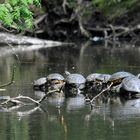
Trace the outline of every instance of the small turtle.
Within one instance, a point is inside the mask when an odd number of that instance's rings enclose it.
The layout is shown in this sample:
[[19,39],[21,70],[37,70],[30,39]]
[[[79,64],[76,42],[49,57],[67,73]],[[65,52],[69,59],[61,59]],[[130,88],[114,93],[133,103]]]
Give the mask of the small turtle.
[[107,87],[107,83],[111,76],[110,74],[101,74],[97,77],[96,78],[96,85],[98,89],[98,91],[100,91]]
[[117,73],[112,74],[107,83],[109,84],[113,84],[111,85],[113,86],[121,84],[122,80],[127,77],[132,76],[130,77],[134,77],[136,76],[128,72],[122,71],[119,72],[115,72]]
[[39,90],[44,91],[45,89],[45,85],[47,81],[46,77],[41,77],[43,78],[40,78],[34,81],[33,86],[34,90]]
[[96,82],[103,83],[107,83],[111,76],[110,74],[101,74],[97,77],[96,78]]
[[121,93],[125,93],[124,92],[129,94],[126,94],[126,96],[130,95],[128,96],[134,96],[138,93],[140,93],[140,79],[136,78],[138,77],[133,77],[129,76],[131,77],[127,77],[122,80],[121,89]]
[[85,87],[86,80],[83,76],[83,75],[76,73],[72,73],[72,74],[66,71],[65,73],[66,77],[66,82],[65,86],[69,93],[68,92],[69,95],[67,96],[73,95],[71,96],[76,95],[80,92],[77,91],[82,91]]
[[60,74],[58,73],[52,73],[54,74],[49,74],[46,79],[47,79],[46,86],[45,84],[46,91],[53,90],[57,90],[57,89],[61,91],[62,88],[64,87],[65,81],[64,77]]
[[100,76],[100,74],[98,73],[91,73],[93,74],[89,74],[86,78],[86,90],[87,94],[92,94],[98,91],[98,89],[96,83],[96,78]]
[[86,79],[86,82],[89,83],[95,82],[96,78],[100,76],[100,74],[98,73],[93,73],[89,75],[88,75]]

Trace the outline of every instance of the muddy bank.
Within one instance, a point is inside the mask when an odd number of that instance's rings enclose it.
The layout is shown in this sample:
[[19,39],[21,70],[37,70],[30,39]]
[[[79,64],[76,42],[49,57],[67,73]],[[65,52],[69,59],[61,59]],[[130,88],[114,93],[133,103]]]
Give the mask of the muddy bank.
[[47,39],[62,40],[66,40],[73,39],[77,37],[82,37],[87,38],[96,36],[105,38],[110,39],[127,38],[132,40],[133,39],[138,39],[140,35],[140,14],[139,10],[140,6],[140,2],[138,1],[134,4],[133,4],[132,8],[128,8],[124,13],[120,15],[118,14],[117,16],[114,9],[114,14],[109,8],[110,12],[109,14],[106,14],[107,12],[98,8],[96,5],[93,5],[92,1],[88,0],[77,0],[76,2],[70,3],[69,1],[63,0],[58,1],[56,0],[52,0],[48,1],[46,0],[42,0],[42,4],[44,9],[44,13],[43,15],[39,15],[37,18],[35,33],[38,37]]

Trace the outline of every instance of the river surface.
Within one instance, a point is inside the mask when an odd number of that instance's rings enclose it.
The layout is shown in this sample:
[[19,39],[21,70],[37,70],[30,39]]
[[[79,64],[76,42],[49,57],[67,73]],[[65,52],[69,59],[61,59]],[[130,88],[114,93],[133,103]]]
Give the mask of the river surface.
[[[0,107],[0,139],[3,140],[133,140],[140,140],[140,101],[139,99],[123,101],[118,98],[112,104],[99,102],[92,110],[89,105],[85,103],[84,96],[81,96],[73,98],[49,98],[44,101],[40,107],[31,104],[25,105],[27,106]],[[0,46],[0,85],[1,85],[10,81],[12,74],[12,68],[16,65],[15,77],[14,79],[15,83],[7,87],[5,87],[7,91],[0,91],[0,95],[14,97],[20,94],[26,96],[32,97],[34,99],[40,99],[43,93],[41,92],[35,92],[33,89],[33,81],[41,77],[44,77],[49,74],[57,72],[63,75],[65,70],[82,74],[86,77],[88,74],[96,72],[101,73],[107,73],[111,74],[115,72],[124,70],[132,73],[136,75],[140,72],[140,46],[131,45],[130,43],[114,44],[116,45],[109,44],[88,42],[72,46],[61,46],[57,47],[28,50],[24,49],[21,52],[13,49],[8,46]]]

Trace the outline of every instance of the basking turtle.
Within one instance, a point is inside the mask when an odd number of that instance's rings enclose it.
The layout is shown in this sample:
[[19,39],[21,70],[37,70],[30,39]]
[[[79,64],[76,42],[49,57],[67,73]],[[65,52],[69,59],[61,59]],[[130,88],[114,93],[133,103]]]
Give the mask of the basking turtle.
[[136,76],[128,72],[122,71],[118,72],[117,72],[113,74],[112,74],[107,83],[110,85],[111,83],[112,85],[113,86],[121,84],[122,80],[127,77],[132,76],[130,77],[134,77]]
[[100,74],[96,79],[96,85],[98,89],[98,91],[100,91],[107,87],[107,83],[111,76],[110,74]]
[[83,75],[76,73],[72,73],[72,74],[66,71],[65,73],[66,77],[65,80],[66,78],[66,85],[65,83],[66,90],[70,93],[67,94],[66,92],[66,95],[70,96],[73,95],[71,96],[75,95],[74,96],[78,94],[80,90],[81,92],[85,87],[86,80],[83,76]]
[[88,96],[93,94],[97,92],[98,92],[98,87],[96,82],[96,78],[100,76],[100,74],[98,73],[91,73],[93,74],[89,74],[86,79],[86,90],[85,91],[87,92]]
[[100,74],[98,73],[91,73],[93,74],[89,74],[86,79],[87,84],[88,83],[92,82],[90,83],[95,82],[96,78],[100,76]]
[[88,75],[86,79],[86,86],[89,88],[93,86],[94,85],[95,85],[96,78],[100,76],[100,74],[98,73],[93,73],[89,75]]
[[34,81],[33,86],[34,90],[38,90],[45,91],[45,85],[47,81],[46,77],[41,77],[43,78],[40,78]]
[[45,85],[46,91],[53,90],[57,90],[57,89],[61,91],[62,88],[64,87],[65,81],[64,77],[60,74],[58,73],[52,73],[54,74],[49,74],[46,79],[47,79],[47,81]]
[[[121,89],[121,91],[122,95],[130,97],[131,95],[131,97],[137,95],[135,94],[140,93],[140,79],[139,79],[136,77],[130,77],[132,76],[125,78],[122,80]],[[127,94],[122,94],[125,92]]]
[[111,76],[110,74],[101,74],[97,77],[96,78],[96,82],[103,83],[107,83]]

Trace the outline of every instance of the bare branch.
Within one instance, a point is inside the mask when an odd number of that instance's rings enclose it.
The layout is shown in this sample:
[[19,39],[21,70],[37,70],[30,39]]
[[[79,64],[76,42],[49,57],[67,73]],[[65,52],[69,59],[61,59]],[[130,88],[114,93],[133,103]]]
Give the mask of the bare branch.
[[110,89],[113,84],[112,82],[107,88],[103,90],[98,94],[91,99],[93,100],[90,100],[91,105],[93,101],[102,94],[106,91]]
[[27,96],[26,96],[18,95],[20,96],[10,98],[10,95],[8,99],[7,97],[7,100],[1,103],[1,105],[8,104],[10,102],[14,104],[15,105],[19,105],[22,104],[20,105],[26,104],[24,102],[17,100],[20,99],[27,99],[33,102],[38,105],[41,104],[39,102]]
[[11,80],[10,82],[2,85],[0,85],[0,88],[2,88],[10,85],[14,83],[14,79],[15,75],[16,66],[14,66],[13,69]]
[[63,0],[62,6],[65,14],[67,13],[66,9],[66,5],[67,7],[69,5],[67,1],[68,0]]
[[56,89],[57,90],[52,90],[47,92],[38,102],[39,103],[43,102],[47,97],[48,95],[54,92],[62,92],[60,90]]
[[34,100],[33,98],[26,96],[20,95],[16,97],[12,97],[12,98],[9,96],[4,97],[0,100],[7,100],[3,102],[0,104],[3,105],[10,103],[13,103],[15,105],[26,105],[26,103],[19,100],[20,99],[27,99],[34,103],[38,106],[41,104],[39,103],[41,103],[45,100],[48,95],[54,92],[61,92],[61,91],[57,89],[58,90],[52,90],[48,92],[39,100]]

